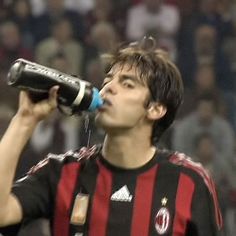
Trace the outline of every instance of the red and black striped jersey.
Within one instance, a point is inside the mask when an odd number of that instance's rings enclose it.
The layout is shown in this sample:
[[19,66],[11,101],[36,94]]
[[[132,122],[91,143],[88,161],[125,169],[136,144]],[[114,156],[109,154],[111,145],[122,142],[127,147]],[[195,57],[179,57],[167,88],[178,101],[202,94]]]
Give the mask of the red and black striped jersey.
[[107,162],[102,156],[99,148],[95,147],[89,150],[82,149],[78,152],[70,152],[64,155],[51,155],[31,170],[26,177],[16,182],[12,190],[19,200],[22,206],[24,218],[48,217],[51,222],[52,234],[58,236],[147,236],[162,235],[181,236],[185,235],[198,236],[215,236],[222,225],[222,219],[218,204],[216,192],[213,182],[201,165],[193,162],[182,154],[159,150],[151,160],[142,167],[134,169],[125,169],[116,167]]

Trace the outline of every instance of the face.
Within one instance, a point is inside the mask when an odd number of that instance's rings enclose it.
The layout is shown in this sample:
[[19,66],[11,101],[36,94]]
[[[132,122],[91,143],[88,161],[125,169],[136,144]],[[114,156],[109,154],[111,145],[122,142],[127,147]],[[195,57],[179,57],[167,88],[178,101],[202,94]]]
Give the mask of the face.
[[20,41],[20,37],[18,29],[16,25],[12,23],[11,23],[4,25],[1,31],[1,40],[4,47],[11,50],[16,50],[14,49],[18,48]]
[[119,130],[137,128],[141,127],[147,121],[146,116],[146,112],[145,103],[149,95],[149,91],[146,85],[142,84],[138,76],[137,70],[127,65],[122,66],[116,65],[107,74],[103,84],[103,88],[101,89],[100,93],[105,102],[101,109],[99,109],[95,119],[96,123],[100,126],[106,131],[113,130]]
[[197,155],[201,162],[204,163],[211,161],[215,154],[215,147],[212,139],[208,137],[203,137],[199,142],[197,149]]
[[58,58],[60,57],[56,58],[52,61],[51,66],[53,68],[62,72],[67,73],[68,73],[69,69],[68,63],[66,59],[64,58]]
[[63,9],[64,7],[64,2],[66,1],[62,0],[49,0],[47,1],[48,7],[51,11],[59,11]]
[[208,66],[199,68],[197,72],[196,73],[196,78],[195,76],[196,83],[198,87],[199,88],[204,90],[207,89],[213,88],[215,85],[215,76],[214,71],[212,67],[206,67]]
[[161,0],[145,0],[144,3],[145,3],[147,8],[150,12],[154,12],[154,13],[159,10],[160,7],[163,1]]
[[209,101],[200,101],[198,105],[197,112],[198,110],[198,116],[201,122],[207,124],[211,123],[212,120],[215,114],[215,111],[213,102]]
[[30,13],[30,9],[28,4],[27,1],[23,0],[18,0],[16,3],[15,8],[14,10],[16,14],[17,14],[21,17],[23,17],[23,18],[28,16]]
[[195,41],[195,47],[197,52],[200,53],[209,53],[213,51],[214,51],[216,39],[216,31],[212,26],[204,25],[203,25],[196,30]]
[[[117,41],[117,37],[116,33],[114,29],[111,25],[102,23],[102,24],[98,25],[100,24],[95,25],[95,26],[92,30],[91,37],[94,44],[98,49],[99,51],[104,52],[111,51],[112,47],[113,49]],[[106,40],[103,39],[105,38]]]
[[60,22],[59,21],[58,25],[55,26],[53,33],[54,37],[60,42],[65,42],[71,39],[72,35],[72,28],[70,22],[68,20],[64,20]]

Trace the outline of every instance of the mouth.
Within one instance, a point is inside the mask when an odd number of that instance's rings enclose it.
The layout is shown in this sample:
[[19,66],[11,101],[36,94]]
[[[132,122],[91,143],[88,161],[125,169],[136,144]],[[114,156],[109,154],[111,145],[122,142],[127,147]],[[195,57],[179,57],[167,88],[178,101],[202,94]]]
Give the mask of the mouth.
[[103,98],[103,105],[111,106],[112,104],[110,100],[106,98]]
[[110,100],[106,98],[103,98],[103,105],[97,110],[102,111],[107,107],[112,106],[112,104]]

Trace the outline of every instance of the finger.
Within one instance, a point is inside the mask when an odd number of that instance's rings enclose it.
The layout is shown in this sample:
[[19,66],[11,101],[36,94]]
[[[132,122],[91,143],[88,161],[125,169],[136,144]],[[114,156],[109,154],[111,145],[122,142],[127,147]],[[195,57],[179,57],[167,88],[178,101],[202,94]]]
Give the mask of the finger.
[[57,101],[59,86],[53,86],[49,91],[49,98],[48,100],[50,105],[54,108],[57,106]]
[[49,91],[49,97],[57,97],[59,88],[59,85],[55,85],[57,86],[53,86]]
[[29,95],[27,91],[21,90],[19,96],[19,104],[23,104],[28,103],[26,104],[30,103]]

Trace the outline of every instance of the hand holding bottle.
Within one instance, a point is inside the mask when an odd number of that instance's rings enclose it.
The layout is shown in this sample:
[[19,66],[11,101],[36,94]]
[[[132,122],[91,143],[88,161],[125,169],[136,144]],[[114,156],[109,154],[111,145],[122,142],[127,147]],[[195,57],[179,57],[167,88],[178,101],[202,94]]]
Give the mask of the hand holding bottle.
[[20,91],[19,105],[18,110],[16,114],[16,117],[20,118],[24,124],[29,124],[35,125],[40,121],[44,119],[52,113],[56,108],[58,103],[57,100],[57,95],[59,88],[59,86],[54,86],[49,90],[49,94],[48,98],[35,103],[31,100],[29,92],[25,91]]

